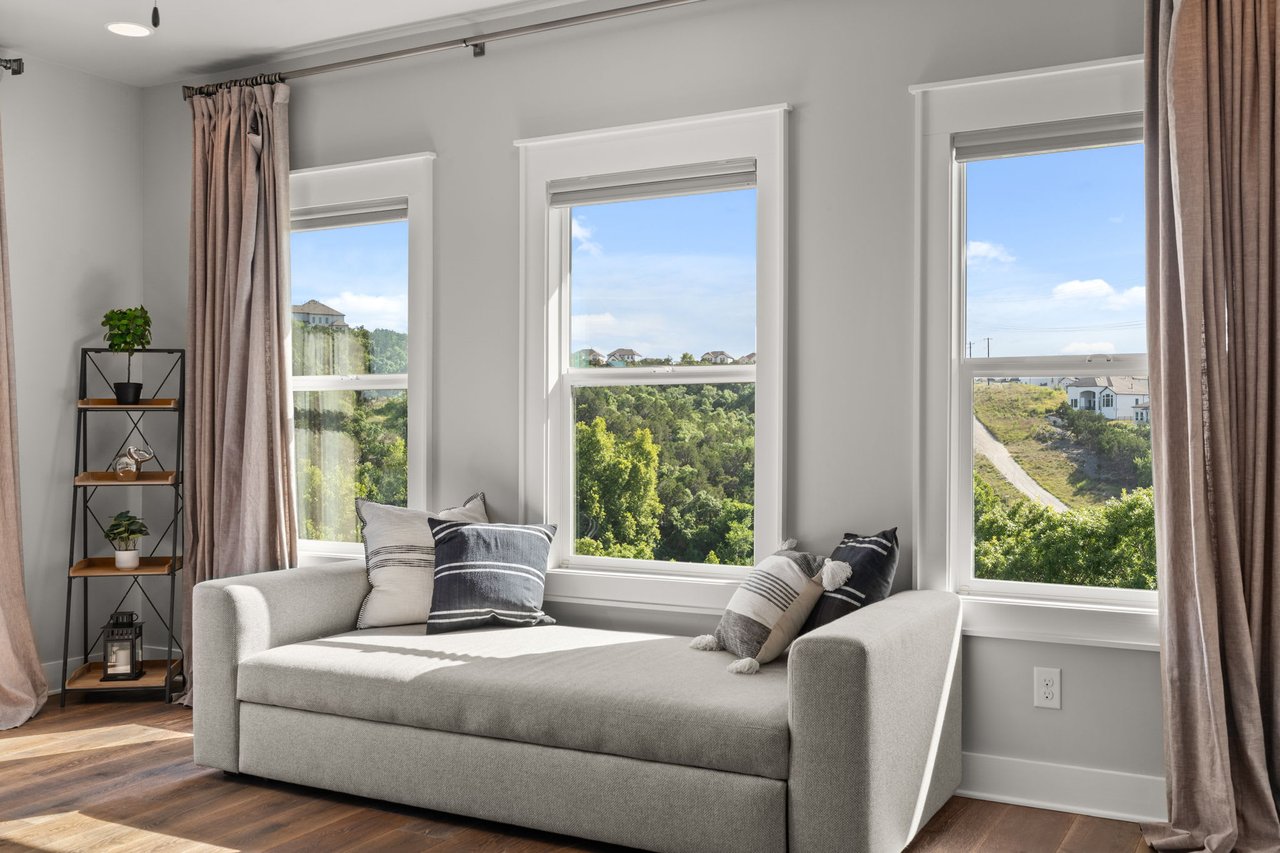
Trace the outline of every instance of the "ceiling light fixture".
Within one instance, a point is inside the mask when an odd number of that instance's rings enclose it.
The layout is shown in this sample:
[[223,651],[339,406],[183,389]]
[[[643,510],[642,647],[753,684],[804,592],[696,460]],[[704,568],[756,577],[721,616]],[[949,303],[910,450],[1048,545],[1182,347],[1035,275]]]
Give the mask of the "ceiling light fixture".
[[117,35],[133,38],[139,38],[151,35],[152,30],[144,25],[130,22],[110,22],[105,27],[111,32]]
[[153,0],[153,10],[151,16],[151,24],[153,29],[157,29],[160,25],[160,14],[158,10],[158,0]]

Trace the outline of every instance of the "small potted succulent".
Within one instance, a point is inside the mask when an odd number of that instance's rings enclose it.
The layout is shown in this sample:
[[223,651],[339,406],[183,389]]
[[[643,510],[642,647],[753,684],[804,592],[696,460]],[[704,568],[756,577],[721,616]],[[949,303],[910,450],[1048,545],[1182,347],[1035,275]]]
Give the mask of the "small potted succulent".
[[132,355],[137,350],[148,348],[151,341],[151,319],[145,305],[132,308],[113,309],[105,313],[101,325],[107,329],[104,338],[110,351],[128,353],[126,381],[113,383],[117,403],[121,405],[136,405],[141,399],[142,385],[132,381],[131,374]]
[[150,534],[145,521],[126,510],[116,514],[105,531],[105,536],[115,550],[115,565],[117,569],[129,570],[138,568],[140,561],[137,547],[138,539]]

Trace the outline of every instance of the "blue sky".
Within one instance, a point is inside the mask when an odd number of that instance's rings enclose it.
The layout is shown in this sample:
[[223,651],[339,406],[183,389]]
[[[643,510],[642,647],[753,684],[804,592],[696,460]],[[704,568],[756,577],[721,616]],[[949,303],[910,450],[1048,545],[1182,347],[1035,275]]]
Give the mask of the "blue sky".
[[345,313],[349,325],[407,331],[408,259],[408,222],[402,220],[379,224],[295,232],[291,240],[291,284],[293,305],[315,299]]
[[616,348],[632,348],[645,357],[678,357],[686,351],[698,357],[710,350],[724,350],[736,358],[755,351],[756,190],[748,189],[665,198],[573,207],[571,212],[573,227],[571,263],[572,350],[592,347],[606,354]]
[[973,342],[973,356],[986,356],[989,335],[991,356],[1145,352],[1145,266],[1143,145],[1132,145],[971,162],[966,167],[967,235],[967,340]]

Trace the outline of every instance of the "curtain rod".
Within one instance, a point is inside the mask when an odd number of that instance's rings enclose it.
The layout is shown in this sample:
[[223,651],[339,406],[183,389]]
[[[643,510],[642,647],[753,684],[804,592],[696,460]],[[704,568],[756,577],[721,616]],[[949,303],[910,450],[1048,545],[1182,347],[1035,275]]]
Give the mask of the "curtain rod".
[[24,73],[24,62],[22,58],[12,58],[10,59],[0,59],[0,69],[9,71],[14,76],[18,76]]
[[197,93],[204,93],[265,77],[278,77],[281,81],[354,68],[411,57],[469,47],[475,57],[483,57],[486,52],[486,43],[622,17],[641,13],[690,4],[702,0],[650,0],[638,4],[501,30],[485,34],[455,39],[282,72],[277,75],[267,75],[198,87],[184,87],[184,98],[188,99]]

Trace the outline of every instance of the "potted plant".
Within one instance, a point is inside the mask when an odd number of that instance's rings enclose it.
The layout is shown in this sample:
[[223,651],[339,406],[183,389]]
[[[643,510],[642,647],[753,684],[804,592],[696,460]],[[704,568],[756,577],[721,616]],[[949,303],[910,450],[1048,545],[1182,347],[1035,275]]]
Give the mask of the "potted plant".
[[104,338],[110,351],[128,353],[126,381],[113,383],[117,403],[121,405],[136,405],[141,397],[142,385],[132,381],[131,374],[132,355],[137,350],[149,347],[151,340],[151,319],[145,305],[132,308],[113,309],[105,313],[101,325],[107,329]]
[[140,565],[139,552],[137,548],[138,539],[149,534],[145,521],[126,510],[117,513],[105,531],[105,536],[115,550],[115,565],[117,569],[135,569]]

